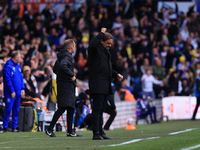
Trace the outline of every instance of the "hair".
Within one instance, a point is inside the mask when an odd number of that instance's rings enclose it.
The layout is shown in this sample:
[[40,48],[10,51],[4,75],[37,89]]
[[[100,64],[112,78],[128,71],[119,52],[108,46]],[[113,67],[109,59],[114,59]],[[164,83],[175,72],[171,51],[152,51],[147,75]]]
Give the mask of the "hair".
[[73,43],[74,45],[74,40],[72,39],[68,39],[67,40],[66,39],[64,43],[64,47],[66,50],[69,49],[72,45]]
[[113,37],[110,33],[106,32],[102,38],[103,41],[106,41],[110,39],[113,39]]
[[148,72],[146,71],[150,71],[148,70],[152,71],[150,67],[149,67],[145,69],[146,74]]
[[13,59],[20,54],[19,53],[18,51],[13,51],[11,54],[11,58]]

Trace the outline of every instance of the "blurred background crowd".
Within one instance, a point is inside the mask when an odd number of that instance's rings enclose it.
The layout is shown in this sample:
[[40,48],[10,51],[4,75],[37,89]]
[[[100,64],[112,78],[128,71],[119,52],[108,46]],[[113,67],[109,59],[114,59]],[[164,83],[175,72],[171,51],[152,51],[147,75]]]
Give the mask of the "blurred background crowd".
[[[188,6],[188,13],[180,12],[176,1],[174,1],[174,9],[170,7],[168,8],[163,7],[158,11],[152,0],[148,0],[140,2],[133,6],[132,0],[114,1],[109,5],[103,5],[90,1],[82,3],[80,8],[74,10],[70,5],[66,5],[64,11],[58,16],[50,3],[40,12],[35,9],[30,9],[29,4],[24,0],[18,7],[1,7],[0,14],[0,77],[0,93],[3,98],[2,67],[10,57],[12,51],[20,51],[22,58],[20,65],[25,78],[33,74],[38,82],[38,93],[43,100],[48,96],[49,92],[52,69],[57,58],[57,53],[63,46],[65,40],[71,38],[76,42],[76,50],[73,55],[75,66],[75,72],[78,80],[77,85],[79,93],[84,90],[88,89],[88,70],[87,63],[88,55],[87,50],[89,43],[93,36],[97,35],[102,27],[107,28],[114,38],[114,42],[110,50],[112,59],[113,68],[125,77],[121,84],[113,81],[116,85],[116,90],[127,89],[136,99],[140,92],[155,92],[155,98],[166,96],[181,95],[192,95],[194,82],[196,77],[196,64],[198,64],[200,56],[199,38],[200,32],[200,17],[199,13],[194,11],[194,6]],[[35,97],[26,88],[26,98]],[[148,81],[145,75],[151,76]]]

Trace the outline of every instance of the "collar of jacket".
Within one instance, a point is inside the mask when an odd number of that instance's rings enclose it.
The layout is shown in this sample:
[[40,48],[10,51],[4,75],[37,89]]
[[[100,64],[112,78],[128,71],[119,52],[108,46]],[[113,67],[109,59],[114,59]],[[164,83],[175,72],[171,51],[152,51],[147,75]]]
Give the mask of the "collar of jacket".
[[57,55],[57,57],[59,60],[63,58],[65,56],[73,57],[72,56],[72,52],[71,54],[68,50],[62,49],[61,49]]
[[19,63],[15,63],[11,58],[9,62],[7,62],[11,65],[17,66],[16,65]]

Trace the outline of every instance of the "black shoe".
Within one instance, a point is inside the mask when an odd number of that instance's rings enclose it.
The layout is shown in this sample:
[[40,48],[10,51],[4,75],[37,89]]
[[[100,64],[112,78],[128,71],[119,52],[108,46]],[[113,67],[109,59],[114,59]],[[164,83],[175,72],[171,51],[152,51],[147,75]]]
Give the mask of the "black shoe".
[[109,137],[104,133],[100,135],[102,136],[100,137],[103,137],[103,139],[114,139],[110,137]]
[[99,134],[94,134],[93,136],[93,140],[103,140],[104,138]]
[[76,132],[71,132],[73,133],[67,133],[67,137],[82,137],[83,135],[75,133]]
[[52,130],[46,130],[45,132],[48,136],[53,137],[57,137]]
[[13,129],[12,128],[12,132],[22,132],[17,128]]
[[7,128],[3,128],[3,132],[8,132],[8,129]]
[[160,121],[155,120],[154,122],[156,123],[160,123]]
[[190,120],[194,121],[197,119],[193,118]]

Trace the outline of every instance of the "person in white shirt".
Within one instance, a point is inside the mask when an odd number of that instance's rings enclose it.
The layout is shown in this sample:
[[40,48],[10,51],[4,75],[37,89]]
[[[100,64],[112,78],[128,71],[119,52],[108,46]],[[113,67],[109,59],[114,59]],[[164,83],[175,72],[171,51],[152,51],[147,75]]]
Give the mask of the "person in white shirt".
[[186,42],[190,35],[189,36],[189,31],[187,26],[185,26],[183,30],[180,31],[181,36],[183,41],[185,41]]
[[142,90],[145,95],[146,95],[146,100],[149,96],[152,97],[154,100],[155,98],[155,94],[153,88],[153,84],[161,84],[159,85],[163,86],[163,81],[156,80],[152,74],[150,67],[148,70],[147,68],[145,75],[144,73],[141,79],[142,85]]

